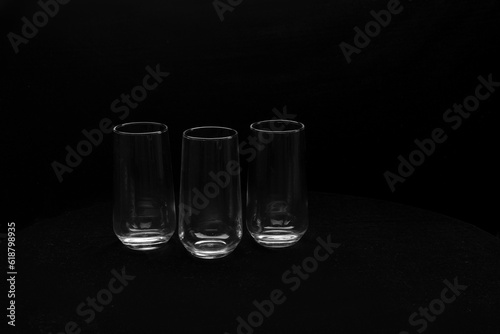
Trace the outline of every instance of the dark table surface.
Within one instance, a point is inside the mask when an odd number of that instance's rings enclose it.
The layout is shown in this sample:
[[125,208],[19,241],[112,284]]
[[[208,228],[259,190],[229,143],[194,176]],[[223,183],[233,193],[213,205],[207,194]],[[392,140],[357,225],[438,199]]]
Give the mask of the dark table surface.
[[113,234],[111,219],[111,203],[102,203],[41,222],[19,232],[17,237],[16,330],[25,333],[120,333],[399,333],[500,333],[500,240],[468,223],[427,211],[384,201],[332,194],[310,193],[310,228],[301,241],[289,249],[269,250],[257,245],[245,230],[243,240],[234,252],[225,258],[217,260],[202,260],[191,257],[175,235],[163,249],[148,253],[136,252],[126,249]]

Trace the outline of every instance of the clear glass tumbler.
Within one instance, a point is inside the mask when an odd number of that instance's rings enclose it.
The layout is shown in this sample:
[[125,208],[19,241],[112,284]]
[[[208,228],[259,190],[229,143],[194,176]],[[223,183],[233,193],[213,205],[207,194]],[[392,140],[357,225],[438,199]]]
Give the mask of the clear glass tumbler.
[[246,222],[248,230],[256,242],[266,247],[273,248],[289,247],[299,241],[308,228],[308,209],[307,188],[305,170],[305,141],[304,124],[288,120],[266,120],[250,124],[251,134],[255,139],[256,157],[249,163],[247,183],[247,199]]
[[158,248],[169,241],[175,230],[176,224],[175,203],[169,142],[167,125],[151,122],[136,122],[122,124],[114,127],[114,197],[113,220],[114,232],[123,244],[132,249],[139,250],[150,250]]
[[180,239],[185,248],[193,255],[200,258],[211,259],[223,257],[232,252],[240,242],[242,235],[242,213],[238,138],[237,131],[229,128],[210,126],[187,129],[183,134],[179,212],[179,227],[178,231]]

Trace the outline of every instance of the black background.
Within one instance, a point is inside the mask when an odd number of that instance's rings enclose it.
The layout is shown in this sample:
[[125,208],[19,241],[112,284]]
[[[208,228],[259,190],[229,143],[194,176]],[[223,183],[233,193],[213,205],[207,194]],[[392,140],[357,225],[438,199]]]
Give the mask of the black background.
[[[192,126],[219,125],[232,127],[239,131],[241,142],[249,135],[248,126],[251,122],[274,117],[273,109],[286,110],[306,125],[308,181],[310,190],[372,197],[405,203],[439,212],[474,224],[492,233],[498,232],[497,204],[498,170],[497,148],[499,89],[454,132],[442,119],[444,111],[474,92],[480,75],[500,81],[499,59],[500,7],[497,1],[401,1],[403,9],[348,65],[339,46],[342,41],[353,44],[355,25],[361,28],[372,19],[369,11],[385,9],[388,1],[282,1],[245,0],[220,20],[210,0],[198,1],[89,1],[73,0],[59,7],[59,11],[16,55],[7,37],[8,32],[21,34],[23,15],[30,20],[40,8],[35,1],[4,0],[0,2],[1,72],[0,108],[4,122],[2,133],[4,200],[9,218],[21,226],[102,200],[111,200],[112,180],[112,142],[110,133],[60,184],[51,166],[52,161],[64,162],[67,144],[74,148],[84,137],[80,131],[97,128],[101,119],[110,117],[116,125],[122,121],[110,109],[111,102],[141,83],[148,66],[170,72],[170,76],[133,111],[125,121],[157,121],[169,125],[176,187],[178,183],[182,131]],[[383,176],[385,171],[397,172],[399,154],[407,157],[415,147],[414,140],[428,138],[433,128],[444,128],[449,138],[392,193]]]

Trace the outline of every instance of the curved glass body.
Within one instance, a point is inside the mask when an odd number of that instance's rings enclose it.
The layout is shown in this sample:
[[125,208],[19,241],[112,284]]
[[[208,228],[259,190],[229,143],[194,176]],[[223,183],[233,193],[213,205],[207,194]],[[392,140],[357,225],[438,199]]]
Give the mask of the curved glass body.
[[210,126],[190,129],[186,130],[183,135],[179,213],[179,238],[186,249],[195,257],[210,259],[224,257],[233,251],[240,242],[242,235],[242,214],[240,176],[238,138],[236,130],[227,128]]
[[114,128],[114,193],[113,222],[114,232],[123,244],[132,249],[139,250],[149,250],[158,248],[167,242],[175,232],[176,222],[175,204],[168,132],[167,126],[163,124],[150,122],[136,122],[119,125]]
[[247,180],[247,198],[246,223],[248,230],[257,243],[270,248],[288,247],[298,242],[308,228],[308,211],[307,188],[305,173],[305,142],[304,125],[298,122],[286,120],[268,120],[251,124],[251,135],[255,138],[257,151],[254,161],[250,161]]

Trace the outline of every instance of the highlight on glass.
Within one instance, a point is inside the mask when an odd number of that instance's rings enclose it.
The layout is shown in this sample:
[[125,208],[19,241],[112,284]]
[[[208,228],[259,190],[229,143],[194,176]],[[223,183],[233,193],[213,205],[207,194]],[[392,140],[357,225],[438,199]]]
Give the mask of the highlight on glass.
[[257,152],[255,157],[249,164],[247,182],[247,197],[246,224],[248,230],[256,242],[263,246],[270,248],[279,248],[291,246],[298,242],[307,230],[308,226],[308,210],[307,187],[305,169],[305,128],[303,124],[295,121],[287,120],[266,120],[251,124],[250,128],[252,135],[256,140]]
[[175,231],[176,223],[175,201],[172,174],[168,128],[165,124],[150,122],[135,122],[118,125],[113,128],[114,144],[114,190],[113,223],[114,232],[124,245],[135,250],[151,250],[156,249],[167,243]]
[[179,225],[178,234],[183,245],[193,256],[206,259],[213,259],[223,257],[231,253],[240,242],[242,235],[242,213],[238,137],[237,132],[229,128],[213,126],[207,126],[188,129],[183,133],[179,209]]

